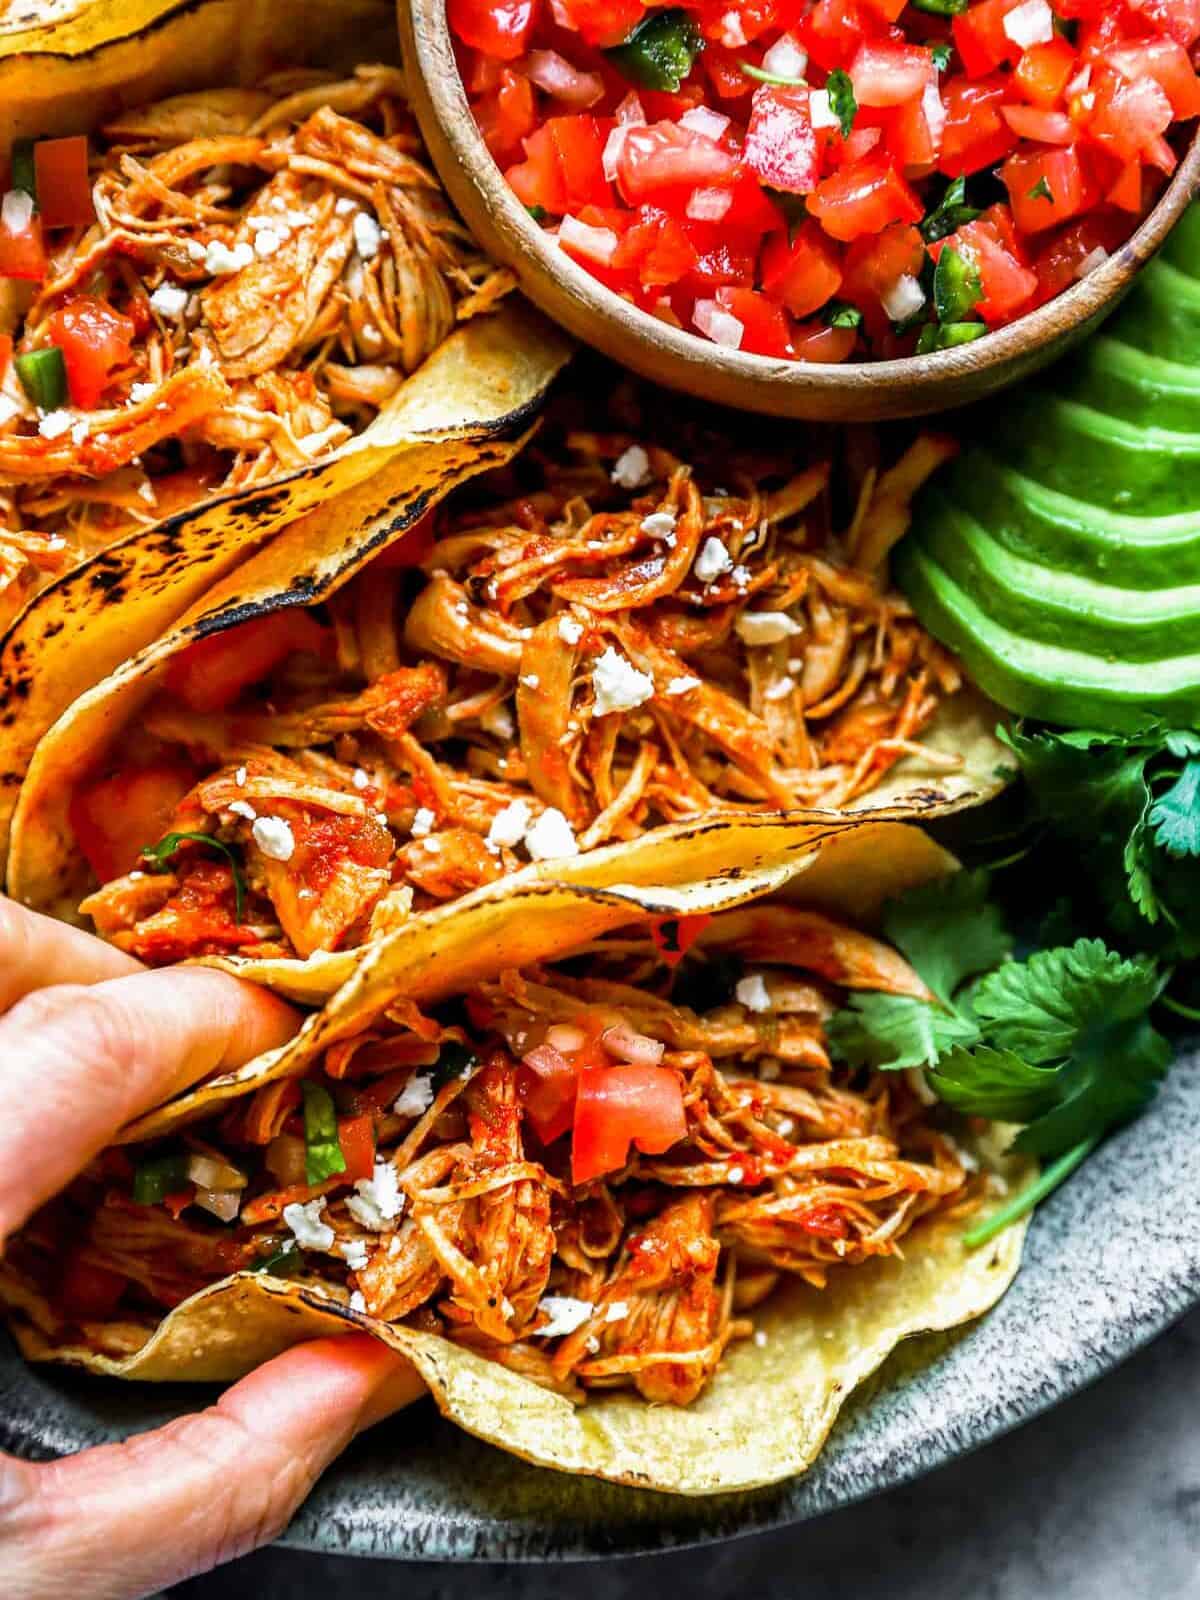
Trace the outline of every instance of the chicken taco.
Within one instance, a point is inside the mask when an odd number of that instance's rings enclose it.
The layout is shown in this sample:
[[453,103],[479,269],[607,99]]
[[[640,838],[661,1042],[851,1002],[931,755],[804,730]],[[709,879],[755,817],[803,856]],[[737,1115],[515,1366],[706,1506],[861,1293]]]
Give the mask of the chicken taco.
[[303,527],[289,530],[161,638],[74,705],[41,744],[21,794],[13,836],[9,891],[29,905],[89,918],[103,935],[150,964],[205,957],[312,999],[331,993],[372,940],[403,923],[540,867],[562,881],[664,883],[660,830],[753,812],[839,815],[899,804],[927,812],[971,803],[999,787],[1004,751],[992,734],[996,714],[967,687],[953,658],[921,628],[887,578],[887,551],[906,526],[909,495],[951,447],[924,436],[890,462],[873,460],[861,439],[834,470],[832,436],[740,439],[727,417],[704,414],[656,426],[653,390],[620,389],[606,416],[593,397],[608,375],[583,370],[519,458],[460,491],[376,560],[342,563],[325,584],[314,584]]
[[[647,905],[598,909],[609,896],[552,885],[542,891],[576,919],[574,928],[507,900],[506,922],[549,931],[521,948],[516,969],[494,944],[490,975],[413,990],[420,969],[400,934],[372,953],[373,972],[270,1060],[195,1091],[181,1115],[144,1118],[10,1243],[0,1287],[25,1353],[139,1379],[231,1378],[299,1337],[362,1326],[410,1357],[446,1414],[471,1432],[538,1464],[689,1494],[741,1489],[793,1474],[812,1464],[845,1396],[908,1334],[960,1325],[996,1302],[1018,1267],[1023,1229],[986,1222],[1022,1177],[1022,1164],[938,1107],[920,1075],[847,1067],[830,1052],[829,1020],[847,994],[937,1004],[922,978],[895,949],[832,914],[841,897],[861,904],[865,860],[854,848],[797,881],[824,909],[775,898],[680,922]],[[864,821],[845,830],[918,884],[954,866],[918,829]],[[454,917],[460,949],[474,936]],[[987,1247],[968,1247],[983,1224]]]
[[[0,627],[49,581],[58,579],[44,605],[20,616],[0,644],[2,695],[21,710],[0,748],[5,822],[33,742],[76,695],[173,622],[200,594],[286,523],[359,487],[413,440],[406,381],[454,332],[504,303],[513,280],[486,260],[449,208],[408,111],[399,68],[363,55],[392,25],[391,8],[377,0],[294,4],[202,0],[184,7],[155,6],[156,25],[127,40],[127,7],[97,7],[36,50],[0,53],[0,163],[10,174],[0,207]],[[566,347],[526,313],[512,312],[510,331],[461,362],[460,376],[481,385],[488,366],[493,396],[541,351],[557,367]],[[455,405],[452,391],[444,408],[448,425],[495,422]],[[278,42],[283,19],[298,64],[281,65]],[[100,562],[72,581],[71,568],[100,551]]]

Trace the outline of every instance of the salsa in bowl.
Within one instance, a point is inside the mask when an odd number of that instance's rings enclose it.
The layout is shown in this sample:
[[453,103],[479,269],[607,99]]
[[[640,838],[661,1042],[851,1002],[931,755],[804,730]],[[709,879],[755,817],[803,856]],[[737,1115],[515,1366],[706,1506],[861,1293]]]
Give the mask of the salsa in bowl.
[[686,6],[650,8],[634,0],[447,0],[455,55],[476,124],[513,193],[568,257],[609,288],[661,321],[722,347],[777,359],[832,363],[926,354],[973,341],[1046,303],[1106,262],[1153,206],[1179,162],[1171,136],[1200,112],[1200,84],[1190,54],[1200,33],[1200,5],[1191,0],[1109,5],[1090,0],[861,0],[690,0]]

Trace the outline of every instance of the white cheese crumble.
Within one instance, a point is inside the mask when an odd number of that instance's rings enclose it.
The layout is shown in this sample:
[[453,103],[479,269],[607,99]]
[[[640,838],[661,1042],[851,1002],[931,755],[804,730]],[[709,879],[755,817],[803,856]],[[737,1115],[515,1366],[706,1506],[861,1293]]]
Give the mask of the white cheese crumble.
[[654,693],[654,685],[651,677],[638,669],[610,645],[595,661],[592,674],[594,697],[594,715],[601,716],[632,709],[651,699]]
[[68,410],[53,410],[44,414],[39,423],[38,433],[44,438],[51,440],[59,438],[71,431],[75,424],[75,418]]
[[352,223],[356,251],[363,260],[372,259],[378,252],[383,235],[378,223],[374,218],[364,211],[358,211],[355,215]]
[[528,802],[523,799],[516,799],[503,808],[492,820],[487,837],[487,844],[512,848],[521,842],[531,821],[531,812]]
[[[90,430],[86,419],[79,419],[71,429],[71,439],[77,446],[82,445],[87,438]],[[139,489],[138,493],[141,498],[154,504],[155,498],[151,484],[147,481]]]
[[360,1290],[355,1290],[350,1297],[349,1305],[351,1310],[360,1313],[366,1313],[366,1302],[364,1294]]
[[164,282],[149,297],[150,308],[163,317],[176,319],[182,315],[186,308],[189,300],[189,295],[186,290],[176,285]]
[[147,382],[135,382],[130,386],[129,397],[135,403],[139,403],[152,397],[156,392],[157,388],[155,384]]
[[255,254],[260,258],[267,258],[278,251],[283,241],[283,235],[271,227],[261,227],[255,233],[253,243]]
[[563,813],[556,808],[551,807],[543,811],[526,831],[524,841],[531,859],[535,861],[547,860],[578,855],[578,845],[574,833]]
[[659,511],[648,514],[640,523],[640,530],[655,538],[665,539],[675,531],[677,524],[677,518],[673,513],[666,511]]
[[358,1239],[340,1241],[337,1251],[353,1271],[360,1271],[368,1265],[368,1253],[365,1241]]
[[695,561],[693,570],[699,581],[706,584],[710,583],[723,574],[731,571],[734,564],[727,549],[722,540],[714,535],[707,538],[701,548]]
[[228,810],[233,813],[253,822],[257,817],[257,813],[254,807],[248,801],[237,799],[229,803]]
[[1054,37],[1053,14],[1047,0],[1024,0],[1021,4],[1005,14],[1002,24],[1003,30],[1007,37],[1021,49],[1026,50],[1037,44],[1050,42]]
[[629,1315],[629,1303],[625,1301],[613,1301],[606,1310],[604,1319],[606,1323],[612,1323],[623,1320]]
[[355,210],[357,204],[355,200],[347,196],[342,196],[335,202],[335,213],[338,215],[346,215]]
[[248,773],[247,767],[243,765],[237,768],[234,775],[234,782],[240,788],[246,784]]
[[321,1214],[324,1208],[324,1201],[320,1196],[306,1203],[292,1203],[283,1209],[283,1218],[301,1248],[327,1252],[334,1243],[335,1233],[329,1225],[321,1221]]
[[25,232],[31,224],[34,208],[33,198],[24,190],[16,189],[6,192],[0,205],[0,221],[6,231],[17,234]]
[[611,481],[619,487],[632,490],[644,485],[650,479],[650,461],[646,450],[637,444],[626,449],[617,460],[611,472]]
[[241,241],[231,248],[219,240],[213,240],[206,247],[204,257],[204,268],[212,276],[233,274],[248,266],[254,259],[253,247],[247,241]]
[[800,626],[785,612],[775,611],[760,612],[745,612],[736,619],[735,629],[740,638],[749,646],[769,645],[780,642],[801,632]]
[[290,826],[286,820],[276,817],[259,817],[253,822],[251,831],[253,840],[263,855],[270,859],[285,862],[291,859],[295,848],[295,840]]
[[550,1319],[545,1325],[534,1330],[535,1336],[547,1338],[561,1337],[569,1335],[589,1320],[593,1313],[595,1303],[568,1296],[546,1295],[539,1303],[538,1310]]
[[666,686],[665,693],[670,696],[676,696],[681,695],[701,686],[701,681],[698,677],[687,675],[670,680]]
[[396,1115],[416,1117],[423,1115],[433,1102],[435,1095],[431,1073],[417,1073],[409,1080],[392,1106]]
[[735,991],[737,1000],[749,1010],[758,1013],[770,1011],[771,1000],[763,978],[759,973],[738,980]]
[[[354,1184],[355,1194],[347,1198],[347,1208],[351,1216],[362,1226],[374,1232],[382,1232],[403,1210],[404,1198],[400,1191],[395,1169],[390,1162],[376,1160],[372,1179],[358,1179]],[[411,1081],[404,1089],[406,1094],[412,1086]]]
[[582,637],[584,630],[583,626],[575,617],[568,615],[564,615],[559,618],[557,629],[560,638],[569,645],[576,645]]
[[519,680],[521,685],[532,691],[539,687],[540,681],[538,674],[529,673],[521,676]]
[[352,782],[355,789],[359,791],[365,790],[369,785],[370,781],[369,776],[365,770],[360,767],[355,769],[352,775]]
[[415,814],[411,828],[412,836],[418,838],[428,835],[433,829],[436,819],[433,811],[425,807],[419,807]]

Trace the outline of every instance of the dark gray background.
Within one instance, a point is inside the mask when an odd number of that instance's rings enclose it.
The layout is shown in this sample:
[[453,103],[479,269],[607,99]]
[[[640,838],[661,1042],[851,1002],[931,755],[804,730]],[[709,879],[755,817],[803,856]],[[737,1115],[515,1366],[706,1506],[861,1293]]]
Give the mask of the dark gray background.
[[908,1486],[795,1528],[704,1549],[612,1563],[538,1567],[376,1563],[282,1551],[263,1552],[171,1590],[171,1600],[513,1600],[771,1600],[1136,1600],[1200,1600],[1200,1314],[1198,1310],[1099,1384],[1003,1439]]

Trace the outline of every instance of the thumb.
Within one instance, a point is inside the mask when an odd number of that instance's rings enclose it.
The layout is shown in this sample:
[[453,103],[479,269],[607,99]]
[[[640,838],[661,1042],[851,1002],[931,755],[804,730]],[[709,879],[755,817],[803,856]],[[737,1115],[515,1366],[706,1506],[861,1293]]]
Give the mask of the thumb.
[[268,1543],[282,1531],[322,1471],[357,1433],[419,1397],[425,1388],[411,1364],[368,1335],[344,1335],[297,1346],[244,1378],[212,1407],[142,1435],[41,1466],[0,1457],[0,1567],[6,1592],[30,1600],[60,1600],[69,1594],[89,1600],[134,1600]]

